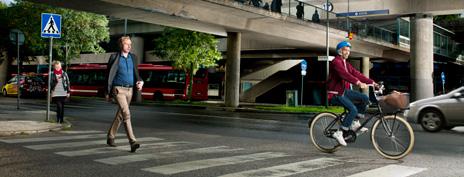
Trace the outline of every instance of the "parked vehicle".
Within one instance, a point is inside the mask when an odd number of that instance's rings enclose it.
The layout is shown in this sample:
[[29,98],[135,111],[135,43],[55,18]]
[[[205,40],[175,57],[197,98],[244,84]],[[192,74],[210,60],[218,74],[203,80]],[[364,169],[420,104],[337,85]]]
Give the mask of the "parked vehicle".
[[[20,92],[20,96],[29,97],[42,97],[46,96],[47,89],[46,88],[46,83],[43,78],[43,77],[36,75],[20,75],[19,78],[19,82],[20,86],[19,88]],[[15,75],[2,87],[2,90],[3,96],[10,96],[17,95],[18,93],[18,77],[19,76]]]
[[410,103],[410,109],[405,112],[405,116],[411,121],[415,122],[420,123],[423,129],[430,132],[437,132],[443,129],[451,129],[457,126],[464,125],[464,86],[461,87],[450,92],[449,93],[430,98],[420,100]]

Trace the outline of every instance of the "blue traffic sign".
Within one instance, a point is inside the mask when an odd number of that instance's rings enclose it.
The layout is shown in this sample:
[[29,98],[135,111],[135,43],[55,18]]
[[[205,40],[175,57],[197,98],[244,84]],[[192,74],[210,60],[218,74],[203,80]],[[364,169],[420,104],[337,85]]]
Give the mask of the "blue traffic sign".
[[48,38],[61,38],[61,15],[55,14],[46,13],[42,13],[41,16],[41,37]]
[[302,71],[306,71],[307,67],[307,62],[303,59],[301,62],[301,69]]

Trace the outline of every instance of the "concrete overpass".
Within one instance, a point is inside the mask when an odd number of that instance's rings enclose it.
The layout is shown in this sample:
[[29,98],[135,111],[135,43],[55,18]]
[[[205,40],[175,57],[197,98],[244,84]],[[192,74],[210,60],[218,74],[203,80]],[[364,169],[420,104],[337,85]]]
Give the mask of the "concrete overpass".
[[[126,18],[131,20],[198,31],[212,34],[227,37],[227,53],[226,94],[225,101],[227,106],[238,107],[239,95],[240,69],[240,51],[250,49],[270,50],[279,49],[303,49],[311,53],[320,53],[325,50],[325,26],[318,24],[300,20],[292,17],[244,5],[231,0],[140,0],[136,1],[128,0],[101,0],[91,1],[69,0],[65,1],[57,0],[30,0],[56,6],[85,11],[121,18]],[[412,32],[421,37],[413,37],[412,48],[424,48],[413,54],[413,58],[421,58],[420,61],[413,62],[414,66],[424,66],[414,69],[414,76],[418,76],[417,80],[420,87],[430,88],[431,78],[427,75],[423,75],[424,71],[433,71],[433,41],[428,40],[433,38],[430,31],[432,23],[430,15],[418,15],[417,20],[413,21],[416,30]],[[409,49],[388,43],[384,43],[366,38],[351,41],[354,45],[352,57],[377,58],[405,61],[409,59]],[[329,43],[333,54],[335,45],[340,41],[345,39],[347,32],[330,28]],[[431,93],[418,93],[418,98],[432,96]],[[424,33],[420,30],[430,30]],[[369,3],[374,3],[370,1],[362,1]]]

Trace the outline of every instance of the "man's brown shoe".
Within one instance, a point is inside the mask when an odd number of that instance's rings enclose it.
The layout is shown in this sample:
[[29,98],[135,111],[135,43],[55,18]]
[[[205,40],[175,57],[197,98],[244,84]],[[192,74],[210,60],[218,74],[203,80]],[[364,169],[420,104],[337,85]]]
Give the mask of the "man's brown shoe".
[[140,144],[139,144],[135,142],[134,143],[130,143],[131,150],[129,151],[133,153],[136,152],[137,149],[140,148]]
[[108,138],[107,140],[107,144],[112,147],[116,147],[115,142],[114,144],[114,139]]

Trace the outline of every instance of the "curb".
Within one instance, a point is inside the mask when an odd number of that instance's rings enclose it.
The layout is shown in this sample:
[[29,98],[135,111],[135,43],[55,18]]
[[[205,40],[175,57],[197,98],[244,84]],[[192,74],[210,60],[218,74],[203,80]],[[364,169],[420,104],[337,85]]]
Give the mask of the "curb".
[[[16,130],[4,131],[0,131],[0,137],[12,136],[17,135],[25,135],[36,134],[45,132],[58,131],[62,130],[66,128],[71,128],[72,126],[72,125],[69,121],[65,120],[64,121],[65,123],[63,124],[51,125],[46,128],[36,129],[30,129]],[[43,123],[39,121],[34,121],[32,122],[36,122]]]

